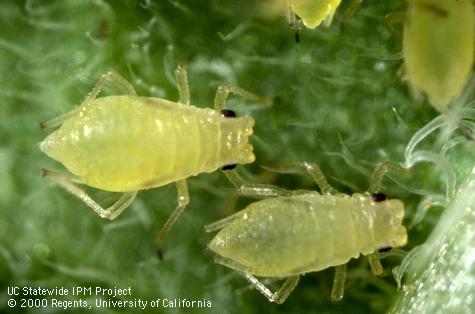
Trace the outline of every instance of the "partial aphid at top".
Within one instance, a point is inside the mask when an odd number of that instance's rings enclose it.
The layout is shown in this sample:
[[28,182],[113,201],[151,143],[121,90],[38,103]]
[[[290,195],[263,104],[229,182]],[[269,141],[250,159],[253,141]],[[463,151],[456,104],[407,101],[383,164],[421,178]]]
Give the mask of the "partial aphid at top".
[[[208,246],[218,255],[217,262],[238,271],[272,302],[283,303],[297,284],[301,275],[335,266],[336,270],[331,297],[334,302],[341,300],[343,296],[346,273],[346,263],[352,258],[356,258],[361,254],[368,256],[373,274],[380,275],[384,272],[379,259],[378,250],[390,247],[400,247],[407,243],[407,230],[402,224],[404,213],[404,203],[396,199],[388,199],[378,191],[385,173],[390,170],[402,170],[403,168],[390,162],[383,162],[378,165],[373,173],[368,192],[349,195],[339,193],[329,184],[317,165],[306,162],[298,164],[312,176],[320,187],[321,193],[314,191],[290,191],[272,185],[247,184],[238,178],[233,182],[243,194],[269,198],[252,203],[244,209],[226,218],[205,227],[208,232],[221,229]],[[281,278],[288,277],[280,289],[274,294],[254,276]]]
[[336,10],[340,4],[341,0],[288,0],[288,5],[291,11],[299,17],[307,28],[313,29],[319,26],[323,22],[324,26],[328,27],[331,23]]
[[[329,27],[331,24],[335,13],[341,2],[341,0],[287,0],[288,11],[292,14],[297,15],[305,26],[310,29],[314,29],[323,23],[323,27]],[[345,18],[349,17],[361,4],[364,0],[352,0],[352,2],[344,14]],[[288,16],[289,23],[292,25],[294,23],[292,17]]]
[[474,11],[472,0],[406,0],[408,6],[405,18],[403,37],[403,49],[405,77],[413,89],[424,93],[429,99],[432,105],[440,112],[445,112],[452,101],[460,95],[469,78],[474,60]]
[[[61,126],[39,144],[39,149],[52,158],[61,162],[72,174],[63,174],[56,171],[45,170],[44,174],[82,200],[103,218],[114,219],[133,201],[138,191],[162,186],[176,181],[178,194],[178,206],[160,231],[159,244],[165,236],[189,202],[188,188],[185,179],[204,172],[212,172],[220,168],[237,164],[246,164],[254,161],[253,147],[249,144],[248,139],[253,132],[254,120],[250,117],[237,117],[228,110],[223,109],[226,99],[231,92],[257,102],[269,104],[270,100],[255,95],[237,87],[224,85],[219,87],[215,96],[214,109],[202,109],[190,105],[187,74],[183,67],[177,67],[176,76],[180,100],[175,102],[155,97],[138,97],[132,85],[118,74],[112,71],[104,75],[81,105],[68,113],[42,124],[43,129]],[[107,191],[124,192],[119,200],[107,209],[102,208],[74,183],[82,184]],[[117,90],[118,94],[113,96],[97,97],[101,89],[107,83]]]

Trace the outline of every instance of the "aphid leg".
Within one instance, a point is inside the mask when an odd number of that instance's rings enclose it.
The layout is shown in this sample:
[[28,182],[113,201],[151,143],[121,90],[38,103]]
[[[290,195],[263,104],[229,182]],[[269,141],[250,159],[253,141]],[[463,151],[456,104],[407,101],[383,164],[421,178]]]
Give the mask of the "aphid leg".
[[188,186],[185,179],[180,181],[176,182],[177,192],[177,201],[178,205],[177,206],[161,229],[157,241],[157,247],[159,258],[163,260],[162,246],[165,238],[168,233],[172,228],[175,223],[186,207],[189,203],[189,195]]
[[407,169],[396,163],[389,161],[385,161],[378,163],[378,164],[374,170],[370,180],[368,192],[371,194],[376,193],[380,190],[384,176],[388,171],[392,170],[398,172],[408,171],[407,170]]
[[330,27],[335,13],[335,11],[334,11],[330,13],[325,17],[325,19],[323,21],[323,27],[328,28]]
[[277,186],[265,184],[252,184],[248,183],[234,170],[228,170],[223,172],[229,181],[237,188],[239,193],[247,196],[256,197],[266,197],[287,196],[295,194],[291,191]]
[[42,130],[46,130],[57,127],[63,124],[63,122],[70,118],[71,117],[76,115],[79,111],[79,107],[77,107],[66,113],[56,117],[44,122],[40,123],[40,126]]
[[221,112],[221,110],[225,107],[225,103],[230,93],[237,95],[255,102],[260,103],[267,105],[271,105],[272,101],[271,100],[254,94],[250,92],[235,86],[226,85],[219,86],[215,95],[214,104],[214,108],[217,112]]
[[290,28],[295,34],[295,42],[298,43],[300,42],[300,34],[302,29],[300,25],[300,23],[297,17],[290,7],[290,5],[287,5],[286,12],[286,18]]
[[183,104],[189,105],[190,103],[190,95],[188,83],[187,71],[185,66],[183,65],[178,65],[177,69],[175,71],[175,76],[178,90],[179,94],[179,102]]
[[278,304],[284,303],[287,298],[290,294],[295,288],[298,283],[300,276],[294,276],[288,277],[281,287],[277,292],[273,293],[263,284],[255,277],[249,274],[244,274],[245,278],[260,292],[267,297],[270,302],[274,302]]
[[213,232],[221,229],[233,222],[235,220],[240,218],[244,214],[242,210],[238,212],[233,214],[229,216],[214,222],[207,225],[205,225],[205,231],[209,233],[209,232]]
[[252,273],[252,269],[241,264],[229,258],[228,258],[221,256],[215,256],[215,262],[222,265],[226,267],[237,271],[244,274],[248,273]]
[[282,188],[277,186],[266,184],[246,184],[239,187],[238,192],[241,194],[252,197],[270,197],[289,196],[293,195],[298,194],[299,191],[293,191]]
[[321,190],[322,194],[333,193],[338,193],[338,191],[329,184],[328,181],[318,165],[314,163],[303,161],[305,162],[293,162],[288,165],[280,166],[276,168],[266,167],[263,166],[264,169],[275,172],[280,173],[292,173],[301,172],[302,169],[306,171],[314,180]]
[[67,175],[57,171],[42,169],[42,177],[47,177],[83,201],[87,205],[93,209],[100,217],[112,220],[121,214],[132,202],[135,199],[137,192],[129,192],[123,193],[119,199],[112,205],[106,209],[105,209],[98,204],[80,188],[74,183],[83,183],[82,179],[71,175]]
[[63,173],[59,171],[55,170],[46,169],[42,168],[41,171],[41,176],[43,177],[47,177],[54,181],[55,182],[56,178],[61,178],[62,180],[66,180],[74,183],[81,184],[85,184],[84,180],[80,177],[69,173]]
[[237,188],[247,184],[247,183],[241,175],[235,170],[224,170],[222,171],[226,177],[230,182],[233,185]]
[[331,300],[334,304],[335,303],[342,300],[344,293],[344,289],[346,278],[347,271],[346,266],[346,264],[344,264],[342,265],[335,266],[335,271],[332,289],[331,294]]
[[[363,0],[353,0],[352,2],[346,10],[344,14],[343,15],[343,23],[345,23],[356,11],[361,5],[363,2]],[[327,17],[324,22],[325,27],[326,26],[327,20],[330,17]],[[333,17],[332,15],[328,24],[332,23],[331,22],[331,18]]]
[[85,99],[82,103],[81,106],[86,103],[95,99],[103,88],[108,85],[117,91],[117,94],[136,95],[135,89],[133,87],[129,82],[118,73],[113,70],[111,70],[106,73],[102,75],[101,79],[96,83],[92,90]]
[[92,90],[80,105],[79,107],[77,107],[66,113],[42,123],[40,123],[40,127],[44,130],[53,128],[59,126],[66,120],[71,117],[75,115],[79,112],[81,106],[88,102],[94,100],[100,92],[103,87],[108,84],[118,92],[118,94],[137,95],[132,85],[118,73],[112,70],[102,75],[101,79],[96,83]]
[[392,35],[398,39],[402,39],[401,31],[397,31],[394,27],[394,24],[401,24],[404,22],[405,18],[405,12],[400,12],[396,13],[390,13],[385,16],[384,21],[385,26],[387,27],[392,34]]
[[376,276],[381,276],[383,273],[383,267],[380,260],[379,254],[376,250],[375,252],[368,254],[368,259],[369,263],[372,273]]
[[329,184],[324,173],[322,172],[320,167],[317,164],[309,162],[303,161],[305,162],[298,162],[294,163],[295,165],[304,169],[314,180],[319,187],[322,193],[322,194],[331,193],[337,193],[338,191]]

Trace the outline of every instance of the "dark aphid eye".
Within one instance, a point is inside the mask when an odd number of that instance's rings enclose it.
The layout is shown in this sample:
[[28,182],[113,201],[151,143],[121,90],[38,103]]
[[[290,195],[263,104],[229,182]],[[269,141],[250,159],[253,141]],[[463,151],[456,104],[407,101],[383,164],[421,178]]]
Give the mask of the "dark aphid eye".
[[390,251],[392,248],[393,247],[382,247],[384,248],[379,248],[378,251],[379,252],[381,253]]
[[222,109],[221,112],[221,114],[223,117],[232,118],[236,117],[236,113],[232,110],[226,109]]
[[232,170],[238,165],[234,164],[231,164],[233,165],[226,165],[222,167],[222,170]]
[[387,200],[389,198],[383,193],[374,193],[373,192],[372,197],[375,202],[379,202]]

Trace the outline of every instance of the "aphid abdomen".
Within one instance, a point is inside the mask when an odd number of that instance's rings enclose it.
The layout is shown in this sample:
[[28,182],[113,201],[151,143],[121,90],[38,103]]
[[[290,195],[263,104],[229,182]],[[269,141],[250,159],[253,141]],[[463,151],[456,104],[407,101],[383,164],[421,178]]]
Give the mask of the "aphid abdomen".
[[[236,155],[243,149],[223,140],[223,132],[241,134],[240,142],[248,145],[246,128],[250,118],[236,119],[234,125],[222,127],[222,117],[215,111],[177,104],[163,99],[128,96],[110,96],[99,98],[84,105],[78,116],[69,119],[57,130],[51,134],[40,144],[40,148],[51,157],[61,162],[73,173],[85,179],[88,185],[110,191],[130,191],[159,186],[203,172],[213,171],[219,167],[225,165],[229,158],[224,152],[223,146],[230,146],[229,150]],[[241,156],[236,156],[236,164],[246,162]]]
[[[156,177],[176,176],[173,178],[169,178],[173,181],[203,172],[209,172],[214,170],[219,167],[220,158],[219,154],[220,144],[219,138],[220,130],[220,116],[213,111],[208,109],[201,109],[189,106],[180,106],[176,105],[176,110],[171,110],[170,116],[165,119],[155,119],[163,124],[163,131],[155,134],[155,143],[163,142],[162,137],[169,137],[170,142],[168,146],[162,148],[156,158],[154,174]],[[162,162],[163,156],[167,155],[166,150],[168,149],[172,151],[169,156],[170,160],[166,162]]]
[[250,269],[252,274],[266,276],[278,276],[304,264],[312,262],[316,257],[315,253],[312,249],[318,237],[318,231],[315,227],[317,218],[307,202],[296,201],[289,197],[266,199],[253,203],[243,210],[244,215],[239,219],[234,221],[219,232],[208,247],[221,256],[231,259]]
[[471,0],[414,0],[408,2],[408,7],[404,29],[403,51],[407,77],[412,84],[427,95],[434,106],[440,111],[444,111],[452,100],[460,94],[467,80],[473,64],[474,54],[474,12]]
[[[253,203],[244,210],[246,215],[220,231],[210,245],[211,249],[222,256],[232,259],[251,269],[253,274],[259,276],[287,276],[307,272],[309,268],[317,270],[340,264],[359,254],[354,239],[354,231],[348,221],[350,216],[347,210],[339,210],[335,208],[336,198],[342,197],[323,196],[318,193],[309,193],[304,195],[267,199]],[[338,229],[335,225],[344,226]]]

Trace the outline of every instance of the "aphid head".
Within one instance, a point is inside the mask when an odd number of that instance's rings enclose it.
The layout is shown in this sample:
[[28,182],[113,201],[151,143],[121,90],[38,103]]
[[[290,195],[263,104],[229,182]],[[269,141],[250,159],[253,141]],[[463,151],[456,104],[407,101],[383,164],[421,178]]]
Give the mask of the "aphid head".
[[229,118],[227,116],[221,120],[221,140],[220,161],[223,166],[242,164],[252,163],[255,159],[253,148],[249,143],[248,137],[253,134],[254,119],[247,117],[239,117]]
[[374,238],[378,243],[378,248],[391,247],[399,247],[405,245],[407,241],[407,233],[406,228],[401,224],[404,216],[404,205],[402,201],[395,199],[391,199],[389,200],[384,200],[376,203],[374,207]]

